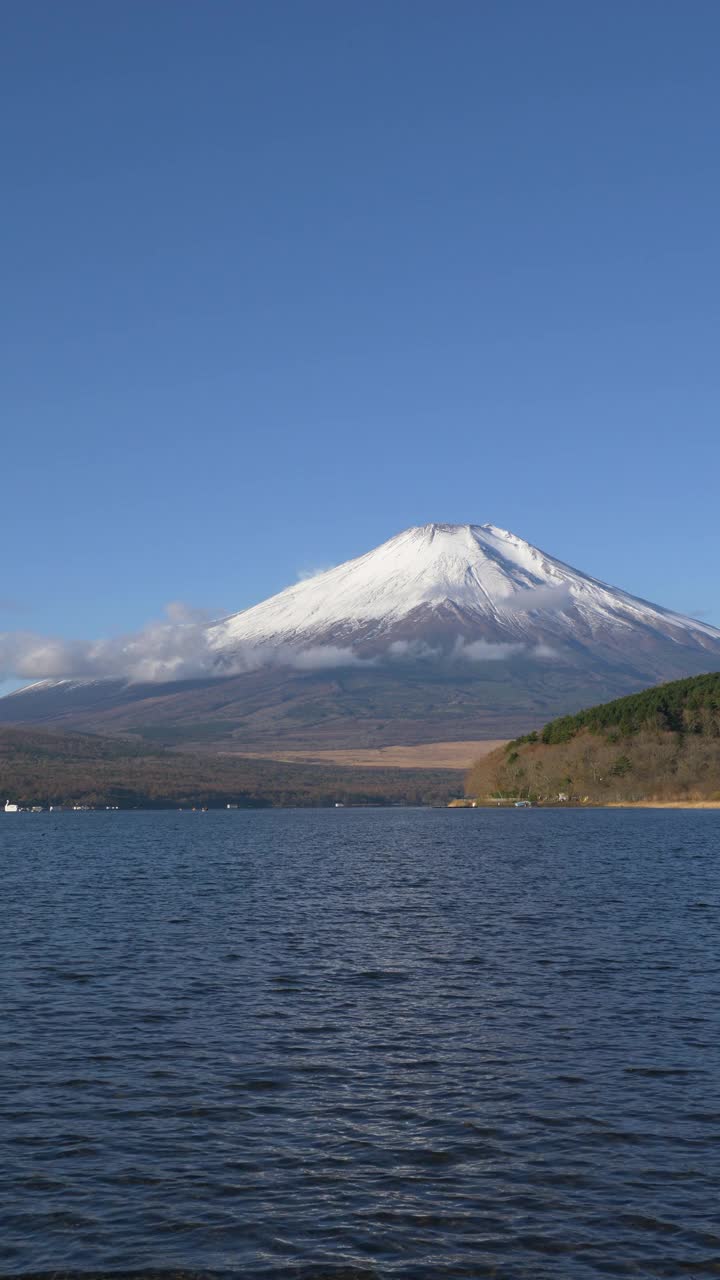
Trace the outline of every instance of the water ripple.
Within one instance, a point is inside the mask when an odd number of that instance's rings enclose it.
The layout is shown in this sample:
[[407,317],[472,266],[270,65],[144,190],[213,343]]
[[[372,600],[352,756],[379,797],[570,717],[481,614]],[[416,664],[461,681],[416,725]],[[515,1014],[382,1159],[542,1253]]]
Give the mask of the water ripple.
[[215,813],[199,825],[178,814],[57,814],[3,820],[2,1013],[0,1029],[0,1272],[4,1277],[137,1280],[434,1280],[491,1276],[507,1280],[613,1276],[720,1277],[717,1188],[720,1183],[720,977],[716,923],[720,892],[716,813],[540,812],[531,826],[510,812],[347,811]]

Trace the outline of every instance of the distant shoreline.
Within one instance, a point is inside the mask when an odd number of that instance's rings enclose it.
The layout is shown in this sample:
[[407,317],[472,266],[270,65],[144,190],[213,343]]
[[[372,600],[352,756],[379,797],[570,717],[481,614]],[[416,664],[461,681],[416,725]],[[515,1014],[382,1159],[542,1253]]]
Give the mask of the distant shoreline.
[[[591,811],[601,809],[705,809],[716,810],[720,809],[720,801],[708,800],[674,800],[670,801],[652,800],[642,800],[638,801],[590,801],[586,803],[578,802],[532,802],[528,807],[533,809],[556,810]],[[511,810],[518,807],[514,801],[497,802],[491,800],[463,803],[451,803],[446,807],[453,809],[493,810],[498,809]]]
[[669,801],[651,800],[638,801],[608,802],[594,807],[611,808],[643,808],[666,809],[720,809],[720,801],[702,800],[698,801],[684,800]]

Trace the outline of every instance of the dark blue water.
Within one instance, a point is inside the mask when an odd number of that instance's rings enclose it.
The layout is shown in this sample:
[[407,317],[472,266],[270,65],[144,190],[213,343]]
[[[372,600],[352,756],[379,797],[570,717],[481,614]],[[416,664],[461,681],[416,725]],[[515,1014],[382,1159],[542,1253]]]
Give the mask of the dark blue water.
[[451,1277],[718,1276],[720,1267],[720,812],[366,811],[0,815],[2,1006],[0,1020],[0,1273],[178,1272],[244,1277]]

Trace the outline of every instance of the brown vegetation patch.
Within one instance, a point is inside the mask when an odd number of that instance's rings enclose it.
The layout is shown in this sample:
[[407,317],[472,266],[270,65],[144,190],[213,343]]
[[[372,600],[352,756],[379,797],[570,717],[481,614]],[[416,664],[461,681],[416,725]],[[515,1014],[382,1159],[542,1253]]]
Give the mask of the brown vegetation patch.
[[[331,764],[349,767],[376,768],[466,770],[476,760],[504,745],[503,738],[484,741],[468,741],[427,743],[414,745],[348,749],[269,751],[261,754],[265,758],[283,762],[325,765]],[[261,753],[238,752],[238,756],[257,759]]]
[[649,728],[626,736],[613,729],[596,734],[584,729],[566,742],[549,744],[542,741],[511,743],[474,764],[466,778],[466,795],[480,798],[511,795],[555,802],[562,796],[571,801],[604,804],[678,804],[720,802],[720,737],[697,733],[682,734]]

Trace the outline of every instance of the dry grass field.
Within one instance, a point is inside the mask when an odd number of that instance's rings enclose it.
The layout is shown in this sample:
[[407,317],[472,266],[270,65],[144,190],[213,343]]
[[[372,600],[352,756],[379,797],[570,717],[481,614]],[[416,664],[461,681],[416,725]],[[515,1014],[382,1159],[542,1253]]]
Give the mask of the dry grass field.
[[420,768],[458,770],[468,769],[472,763],[504,744],[504,740],[497,740],[429,743],[409,746],[393,746],[374,748],[275,751],[232,753],[252,758],[263,758],[285,763],[340,765],[347,767],[380,768]]

